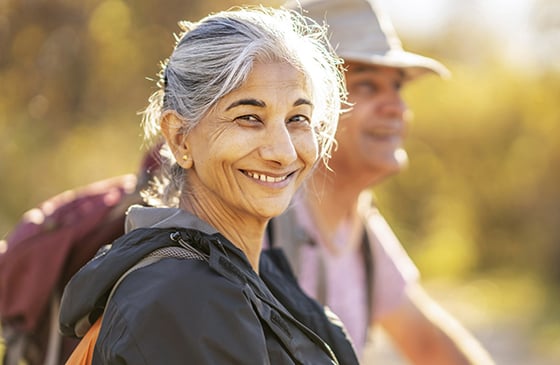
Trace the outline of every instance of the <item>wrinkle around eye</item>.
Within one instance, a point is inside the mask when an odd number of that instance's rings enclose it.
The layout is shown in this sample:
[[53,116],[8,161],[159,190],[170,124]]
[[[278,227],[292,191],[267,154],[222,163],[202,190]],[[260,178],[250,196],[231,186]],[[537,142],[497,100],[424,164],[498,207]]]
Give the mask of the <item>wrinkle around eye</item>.
[[263,124],[262,120],[258,116],[252,115],[244,115],[233,118],[233,122],[234,122],[242,126],[256,126],[261,125]]

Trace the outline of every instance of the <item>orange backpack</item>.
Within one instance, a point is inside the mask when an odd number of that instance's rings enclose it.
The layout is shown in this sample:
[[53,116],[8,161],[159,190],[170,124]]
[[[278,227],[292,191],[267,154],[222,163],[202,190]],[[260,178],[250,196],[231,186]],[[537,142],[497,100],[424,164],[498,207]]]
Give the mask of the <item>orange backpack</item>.
[[102,317],[100,317],[90,328],[74,350],[71,355],[69,359],[67,360],[66,365],[90,365],[92,362],[94,348],[101,328]]

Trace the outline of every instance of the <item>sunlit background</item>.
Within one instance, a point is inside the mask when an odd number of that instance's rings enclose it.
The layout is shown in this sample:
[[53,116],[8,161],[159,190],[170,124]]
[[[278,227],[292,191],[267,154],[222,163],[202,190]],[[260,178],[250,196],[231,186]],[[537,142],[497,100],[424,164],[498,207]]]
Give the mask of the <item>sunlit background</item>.
[[[560,106],[560,1],[550,0],[380,0],[391,16],[406,48],[439,59],[451,69],[453,77],[446,81],[430,76],[405,87],[405,97],[415,116],[407,146],[410,158],[409,169],[376,189],[379,204],[423,274],[428,289],[454,314],[473,330],[502,364],[555,365],[560,357],[560,313],[558,306],[560,283]],[[241,4],[237,1],[137,0],[0,0],[0,240],[6,236],[23,212],[56,193],[100,179],[137,170],[142,153],[138,112],[145,106],[148,97],[155,89],[154,79],[161,61],[170,54],[178,19],[196,20],[210,12]],[[267,1],[266,5],[277,5],[282,2]],[[381,357],[376,363],[390,364]]]

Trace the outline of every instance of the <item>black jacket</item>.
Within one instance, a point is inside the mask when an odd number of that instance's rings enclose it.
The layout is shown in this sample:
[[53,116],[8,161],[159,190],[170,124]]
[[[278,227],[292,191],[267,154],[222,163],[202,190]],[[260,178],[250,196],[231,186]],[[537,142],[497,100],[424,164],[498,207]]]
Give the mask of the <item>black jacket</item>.
[[[92,323],[105,311],[101,330],[94,352],[93,364],[275,364],[339,364],[333,353],[325,342],[288,312],[285,306],[279,302],[259,276],[252,269],[244,254],[219,233],[209,234],[193,229],[139,228],[118,239],[109,250],[98,255],[73,277],[64,292],[61,311],[61,330],[64,334],[76,336],[82,323]],[[105,310],[105,303],[110,291],[119,277],[146,255],[162,247],[177,246],[179,238],[207,258],[207,260],[166,258],[130,273],[120,284]]]

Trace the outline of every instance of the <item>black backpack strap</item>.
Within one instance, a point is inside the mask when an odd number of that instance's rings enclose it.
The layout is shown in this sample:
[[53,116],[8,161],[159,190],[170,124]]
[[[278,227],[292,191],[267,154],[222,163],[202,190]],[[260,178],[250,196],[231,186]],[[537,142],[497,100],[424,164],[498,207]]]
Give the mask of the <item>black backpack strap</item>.
[[364,260],[366,275],[367,302],[368,316],[367,315],[368,325],[372,320],[372,310],[374,303],[374,277],[375,273],[374,260],[374,255],[373,248],[371,245],[371,241],[368,236],[367,227],[364,230],[361,246],[362,253]]

